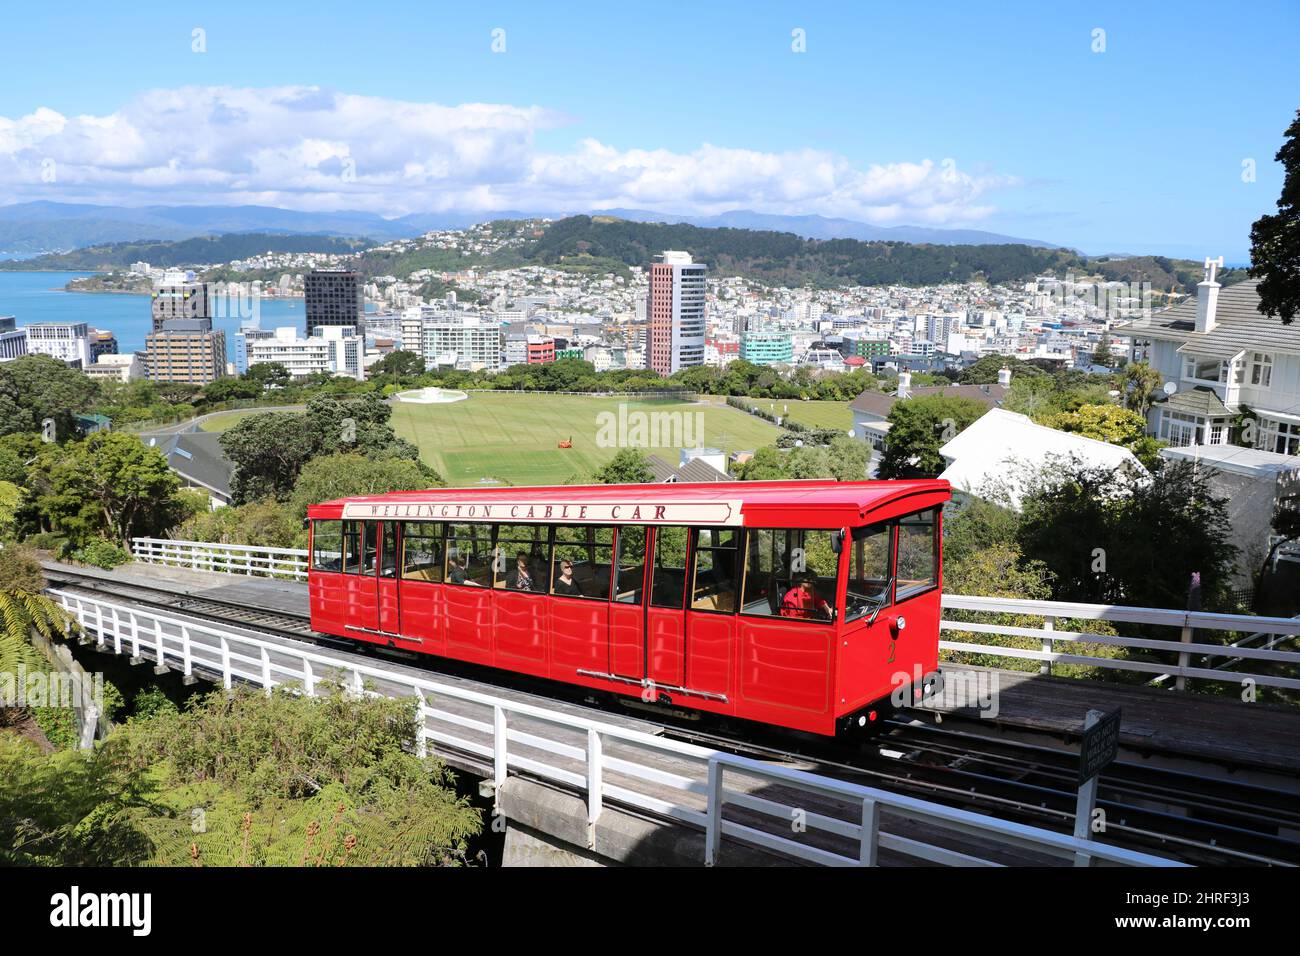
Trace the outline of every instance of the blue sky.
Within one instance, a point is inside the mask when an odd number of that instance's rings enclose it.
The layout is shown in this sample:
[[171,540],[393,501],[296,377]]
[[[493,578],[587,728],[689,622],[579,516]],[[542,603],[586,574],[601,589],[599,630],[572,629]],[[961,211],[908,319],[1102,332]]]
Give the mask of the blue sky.
[[[256,202],[310,209],[359,208],[390,215],[441,208],[557,212],[618,206],[706,213],[741,207],[786,214],[815,213],[881,223],[978,228],[1073,245],[1086,250],[1247,257],[1249,224],[1276,203],[1282,176],[1272,158],[1300,102],[1300,4],[1269,1],[1232,9],[1221,4],[700,3],[616,4],[227,3],[217,6],[140,2],[112,10],[90,4],[11,6],[0,39],[0,203],[34,199],[123,203]],[[806,53],[791,51],[794,29],[806,31]],[[207,52],[194,53],[193,29],[203,29]],[[1242,161],[1255,160],[1255,182],[1243,182]],[[504,30],[505,52],[493,53],[493,29]],[[1105,30],[1105,52],[1093,52],[1095,29]]]

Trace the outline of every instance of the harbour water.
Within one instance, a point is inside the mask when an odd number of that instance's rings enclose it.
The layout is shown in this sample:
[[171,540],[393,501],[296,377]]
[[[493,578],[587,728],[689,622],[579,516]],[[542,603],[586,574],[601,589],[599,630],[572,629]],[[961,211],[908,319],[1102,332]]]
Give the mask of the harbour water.
[[[146,336],[151,328],[150,296],[113,293],[75,293],[62,291],[68,282],[77,277],[92,274],[81,272],[18,272],[0,271],[0,316],[15,315],[18,326],[52,322],[85,322],[94,328],[115,333],[122,353],[144,349]],[[266,328],[294,326],[301,332],[305,329],[303,300],[299,298],[265,298],[260,303],[261,327]],[[228,359],[233,356],[233,336],[239,325],[238,316],[213,320],[215,326],[226,331]]]

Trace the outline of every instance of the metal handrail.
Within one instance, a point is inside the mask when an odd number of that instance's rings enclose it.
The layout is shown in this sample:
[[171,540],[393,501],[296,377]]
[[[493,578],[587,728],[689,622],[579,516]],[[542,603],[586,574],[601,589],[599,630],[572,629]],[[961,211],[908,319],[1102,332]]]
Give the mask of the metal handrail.
[[[524,772],[586,793],[590,842],[594,847],[596,826],[607,800],[700,827],[706,834],[705,863],[717,862],[722,835],[817,864],[873,865],[881,848],[939,863],[997,865],[990,861],[880,830],[881,809],[957,833],[974,833],[1057,857],[1101,860],[1119,865],[1152,866],[1182,865],[1170,860],[775,765],[437,681],[372,664],[357,655],[324,652],[307,643],[266,638],[210,623],[53,588],[49,592],[103,648],[142,659],[147,651],[158,666],[178,666],[187,677],[199,670],[214,674],[227,689],[237,681],[266,688],[295,683],[310,697],[333,674],[345,675],[349,692],[375,694],[367,680],[399,689],[418,700],[420,753],[426,753],[429,741],[488,760],[498,792],[512,773]],[[827,797],[862,808],[858,823],[814,813],[805,813],[807,827],[858,842],[858,856],[846,856],[782,835],[724,819],[723,806],[729,802],[787,822],[803,808],[725,787],[726,771],[761,778],[799,794]],[[706,775],[704,780],[689,778],[635,758],[607,752],[613,744],[692,762]],[[704,798],[703,810],[684,800],[665,800],[607,780],[609,771]],[[520,718],[578,733],[583,745],[548,739],[517,726]],[[439,708],[434,701],[447,697],[489,709],[491,723]],[[512,744],[581,763],[579,772],[519,752]],[[462,733],[429,728],[429,721],[482,733],[491,744],[468,739]]]

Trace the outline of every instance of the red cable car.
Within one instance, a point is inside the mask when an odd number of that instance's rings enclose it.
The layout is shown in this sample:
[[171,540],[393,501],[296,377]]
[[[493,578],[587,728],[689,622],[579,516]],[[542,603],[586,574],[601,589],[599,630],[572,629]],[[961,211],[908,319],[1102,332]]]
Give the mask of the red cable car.
[[495,667],[656,702],[827,735],[868,722],[937,671],[941,581],[941,508],[951,495],[947,481],[921,480],[858,482],[805,481],[580,486],[412,491],[339,500],[311,506],[311,624],[316,631]]

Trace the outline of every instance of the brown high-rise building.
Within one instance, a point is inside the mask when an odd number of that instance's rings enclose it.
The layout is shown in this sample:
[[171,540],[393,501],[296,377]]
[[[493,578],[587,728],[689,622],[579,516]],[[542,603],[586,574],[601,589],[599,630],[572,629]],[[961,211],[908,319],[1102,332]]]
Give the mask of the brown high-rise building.
[[647,367],[663,376],[668,376],[682,368],[704,364],[705,339],[705,265],[694,264],[688,252],[664,251],[660,261],[650,264],[649,289],[646,305],[647,329]]
[[224,331],[210,329],[210,319],[175,319],[165,321],[161,328],[146,336],[146,364],[149,378],[154,381],[181,382],[204,385],[226,375],[226,348]]
[[363,323],[364,299],[360,272],[337,270],[313,270],[305,276],[304,282],[306,325],[306,334],[310,338],[318,326],[351,326],[360,332]]
[[152,327],[154,331],[161,329],[164,322],[175,319],[189,319],[206,320],[210,328],[212,318],[209,286],[202,282],[161,283],[153,290],[151,307],[152,315]]

